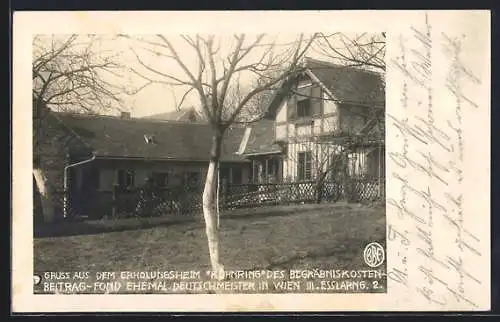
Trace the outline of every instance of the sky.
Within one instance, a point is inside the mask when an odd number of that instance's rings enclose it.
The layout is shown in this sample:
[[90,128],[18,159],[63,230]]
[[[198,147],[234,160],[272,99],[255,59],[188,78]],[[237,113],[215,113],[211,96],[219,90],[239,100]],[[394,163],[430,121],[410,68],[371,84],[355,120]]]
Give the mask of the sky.
[[[139,117],[154,114],[167,112],[175,110],[177,105],[186,91],[187,87],[170,86],[162,84],[151,84],[127,100],[127,104],[132,108],[131,113],[133,117]],[[175,75],[184,80],[187,79],[184,73],[176,62],[171,59],[161,56],[157,56],[147,51],[152,49],[163,52],[160,46],[155,48],[149,45],[145,45],[139,41],[126,39],[119,39],[118,44],[126,53],[124,61],[145,76],[155,79],[165,79],[150,72],[139,63],[134,53],[135,52],[144,63],[155,69]],[[187,43],[177,36],[169,37],[169,38],[184,62],[190,70],[198,71],[197,57],[195,52]],[[221,43],[220,48],[220,57],[227,57],[230,50],[234,49],[234,42],[231,35],[226,37],[218,37]],[[290,43],[298,39],[298,35],[294,34],[292,35],[269,35],[263,41],[263,43],[274,41],[280,44]],[[183,103],[181,107],[195,106],[199,106],[199,97],[195,94],[190,94]],[[253,62],[259,59],[263,53],[263,50],[255,49],[247,57],[242,63],[248,63]],[[143,84],[147,82],[131,72],[130,77],[138,83]],[[243,74],[240,83],[247,84],[251,83],[251,76]],[[248,39],[244,44],[251,43],[256,37],[252,35],[247,35]],[[276,54],[283,52],[283,48],[281,46],[275,49]],[[217,71],[221,70],[220,61],[217,65]],[[144,39],[154,39],[155,37],[148,36]],[[307,54],[311,56],[311,51]]]
[[[165,80],[166,78],[148,70],[142,64],[162,73],[167,73],[183,80],[187,80],[186,75],[177,62],[165,56],[166,50],[159,45],[151,45],[152,42],[164,44],[156,35],[99,35],[100,40],[97,45],[96,50],[108,53],[119,54],[119,61],[124,67],[119,78],[110,79],[110,81],[125,85],[132,90],[143,88],[138,92],[125,98],[122,109],[130,111],[133,117],[137,117],[174,111],[188,87],[184,86],[172,86],[158,83],[154,83],[142,88],[148,82],[145,78],[157,80]],[[290,47],[290,43],[296,43],[299,34],[270,34],[265,36],[261,43],[267,45],[253,49],[240,64],[252,63],[258,60],[265,52],[269,48],[268,44],[272,43],[277,44],[272,52],[278,62]],[[188,69],[196,72],[198,68],[198,57],[196,51],[179,35],[170,35],[167,37]],[[235,42],[234,34],[215,37],[215,46],[219,48],[219,53],[218,57],[225,58],[234,50]],[[200,104],[198,95],[193,92],[185,100],[181,107],[194,106],[198,108]],[[253,81],[253,73],[240,74],[240,82],[248,87]],[[307,52],[306,56],[319,59],[330,60],[316,50],[312,49]],[[247,34],[243,47],[253,42],[257,35]],[[215,62],[218,73],[222,70],[222,60]],[[67,37],[64,35],[49,35],[47,39],[54,37]],[[79,35],[83,40],[87,40],[86,35]],[[116,114],[120,111],[111,111],[111,114]],[[280,63],[285,64],[286,60]]]

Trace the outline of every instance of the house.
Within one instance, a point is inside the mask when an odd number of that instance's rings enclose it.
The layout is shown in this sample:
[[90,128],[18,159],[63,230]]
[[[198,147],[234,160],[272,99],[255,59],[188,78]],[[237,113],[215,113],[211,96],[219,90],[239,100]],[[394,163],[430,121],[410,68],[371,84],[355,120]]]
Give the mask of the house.
[[315,179],[323,173],[333,179],[340,174],[338,170],[332,169],[335,165],[335,156],[343,152],[347,153],[348,160],[346,165],[348,174],[354,177],[371,178],[385,178],[385,126],[384,122],[385,102],[385,85],[382,77],[377,73],[356,68],[343,66],[306,58],[303,71],[283,84],[270,101],[265,119],[248,126],[242,139],[240,153],[252,161],[252,182],[306,181]]
[[[333,181],[345,174],[354,178],[375,179],[379,188],[385,175],[385,88],[383,78],[374,72],[307,59],[301,72],[283,82],[280,89],[275,91],[267,105],[266,117],[245,127],[233,126],[226,131],[223,143],[219,177],[230,184],[282,182],[307,182],[326,176]],[[183,186],[200,185],[204,180],[208,165],[212,134],[210,125],[201,121],[194,109],[187,109],[172,113],[141,118],[131,118],[129,113],[124,113],[119,117],[51,112],[48,108],[41,108],[34,119],[38,138],[34,153],[34,163],[40,165],[52,186],[70,192],[73,210],[80,214],[93,214],[97,204],[109,202],[114,187],[125,190],[141,186],[151,177],[159,186],[179,185]],[[339,155],[344,159],[339,164]]]
[[[96,205],[107,202],[111,199],[114,185],[121,190],[133,189],[144,184],[147,178],[151,178],[160,186],[202,186],[208,167],[211,142],[211,127],[207,124],[132,118],[125,112],[120,117],[54,112],[45,107],[37,122],[38,143],[34,152],[35,160],[41,167],[52,186],[57,188],[56,194],[61,194],[64,186],[71,196],[72,210],[80,215],[92,215]],[[237,154],[244,129],[240,127],[228,128],[223,144],[220,167],[222,179],[227,179],[229,183],[239,184],[248,182],[250,163],[244,156]],[[62,208],[60,199],[58,209]]]

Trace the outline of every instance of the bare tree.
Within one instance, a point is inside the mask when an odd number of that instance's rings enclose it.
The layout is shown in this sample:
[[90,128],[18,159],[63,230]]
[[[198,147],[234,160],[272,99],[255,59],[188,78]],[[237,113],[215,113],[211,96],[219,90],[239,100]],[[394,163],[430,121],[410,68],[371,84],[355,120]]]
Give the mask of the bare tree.
[[[307,37],[300,35],[297,40],[285,46],[279,44],[275,41],[267,41],[267,36],[263,34],[252,37],[240,34],[231,36],[227,43],[221,38],[210,35],[180,36],[180,42],[188,50],[183,50],[170,39],[163,35],[138,39],[146,51],[173,63],[178,67],[179,72],[161,70],[148,64],[142,55],[135,53],[142,70],[132,70],[146,81],[146,84],[161,83],[185,89],[180,105],[189,94],[197,94],[201,109],[212,127],[212,142],[209,164],[202,199],[204,219],[212,269],[220,277],[224,277],[224,269],[219,258],[219,236],[216,207],[217,168],[221,154],[221,145],[225,131],[234,123],[240,121],[253,121],[249,118],[260,116],[256,109],[265,95],[298,71],[301,67],[301,59],[314,40],[314,36]],[[184,57],[189,52],[196,59],[196,66],[191,66]],[[247,108],[253,108],[250,114]]]
[[[368,71],[376,72],[378,77],[380,78],[378,83],[382,88],[369,91],[361,101],[347,102],[354,106],[364,106],[369,107],[362,112],[363,115],[352,115],[363,120],[361,123],[362,127],[371,126],[377,129],[376,133],[384,135],[384,123],[385,101],[378,101],[375,94],[378,91],[385,93],[385,78],[384,78],[386,67],[385,59],[386,45],[386,36],[385,32],[372,34],[373,33],[349,34],[339,32],[331,34],[320,34],[314,48],[316,52],[328,58],[345,66],[359,68]],[[343,161],[336,164],[344,169],[341,172],[344,177],[348,176],[347,169],[349,160],[348,156],[352,152],[362,143],[370,139],[382,142],[384,137],[369,138],[356,131],[343,131],[342,136],[345,138],[342,146]],[[366,91],[366,88],[359,88],[359,84],[350,83],[348,85],[361,92]]]
[[37,104],[45,104],[60,111],[85,112],[93,112],[124,108],[123,103],[124,95],[136,93],[137,89],[131,90],[128,84],[124,84],[124,66],[118,62],[122,53],[112,49],[106,50],[102,48],[104,43],[113,39],[107,39],[93,35],[77,35],[63,36],[51,35],[47,36],[38,35],[33,38],[33,57],[32,64],[33,96]]
[[[362,137],[357,134],[356,129],[349,131],[342,131],[338,126],[337,121],[330,120],[325,123],[328,119],[325,118],[316,120],[323,123],[316,123],[300,125],[293,132],[288,134],[287,141],[289,143],[286,156],[287,166],[287,177],[291,175],[300,181],[312,181],[314,184],[314,193],[316,202],[321,203],[327,192],[326,189],[328,183],[333,184],[329,189],[335,189],[340,188],[341,184],[345,184],[348,177],[356,174],[362,172],[361,162],[352,158],[356,151],[356,145],[362,141]],[[337,191],[338,195],[330,197],[343,198],[348,198],[346,189]],[[330,129],[329,134],[321,133],[319,128],[324,129]],[[359,119],[364,119],[367,117],[363,115]],[[302,159],[299,158],[299,154],[302,154]],[[335,140],[340,137],[341,141]]]
[[[369,135],[359,132],[350,132],[342,135],[342,142],[339,144],[333,144],[327,139],[320,143],[320,147],[316,150],[314,167],[315,173],[314,178],[315,182],[316,200],[319,204],[323,199],[327,181],[333,181],[343,187],[338,193],[337,197],[350,201],[353,197],[352,179],[367,179],[371,180],[384,175],[381,172],[381,156],[376,154],[371,155],[379,159],[376,162],[378,169],[369,169],[368,165],[373,162],[366,154],[362,158],[358,152],[366,153],[367,149],[359,149],[371,140],[372,151],[382,152],[380,143],[384,139],[373,134]],[[369,126],[378,127],[378,131],[373,132],[384,134],[382,127],[383,122],[380,118],[381,116],[370,116],[364,126]],[[378,194],[372,198],[381,197]],[[381,193],[379,189],[377,193]]]
[[320,34],[315,44],[314,48],[317,53],[347,66],[351,66],[367,68],[378,71],[385,72],[386,66],[385,62],[386,40],[386,36],[384,32],[377,34],[366,33],[356,34],[349,34],[338,32],[331,34]]
[[[36,184],[41,196],[43,215],[50,221],[54,215],[51,188],[48,184],[40,159],[40,144],[39,140],[42,134],[45,107],[49,107],[59,111],[84,112],[88,113],[123,108],[123,98],[139,89],[132,90],[124,84],[124,77],[120,72],[124,71],[123,66],[118,63],[120,52],[103,50],[102,45],[106,40],[93,35],[71,35],[67,36],[47,35],[38,35],[33,38],[32,79],[33,113],[33,143],[34,151],[33,174]],[[112,81],[120,78],[120,82]]]

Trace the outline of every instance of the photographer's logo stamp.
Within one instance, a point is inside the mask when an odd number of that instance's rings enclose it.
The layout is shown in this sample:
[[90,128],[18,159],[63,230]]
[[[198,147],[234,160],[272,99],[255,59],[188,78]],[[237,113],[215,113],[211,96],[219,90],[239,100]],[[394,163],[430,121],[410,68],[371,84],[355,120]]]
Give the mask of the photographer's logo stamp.
[[369,266],[373,268],[375,268],[379,266],[384,262],[385,258],[385,253],[383,248],[380,244],[376,242],[372,242],[365,247],[364,252],[363,254],[365,263]]
[[36,273],[33,277],[34,286],[36,286],[40,284],[41,282],[41,277],[40,275],[36,275]]

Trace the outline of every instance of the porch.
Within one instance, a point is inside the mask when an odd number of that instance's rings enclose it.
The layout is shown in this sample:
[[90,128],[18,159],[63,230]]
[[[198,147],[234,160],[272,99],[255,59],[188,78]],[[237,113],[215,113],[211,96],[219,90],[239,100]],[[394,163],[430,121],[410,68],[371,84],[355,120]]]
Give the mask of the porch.
[[279,183],[283,181],[283,154],[257,154],[248,156],[251,161],[251,166],[250,183],[257,184],[275,183]]

